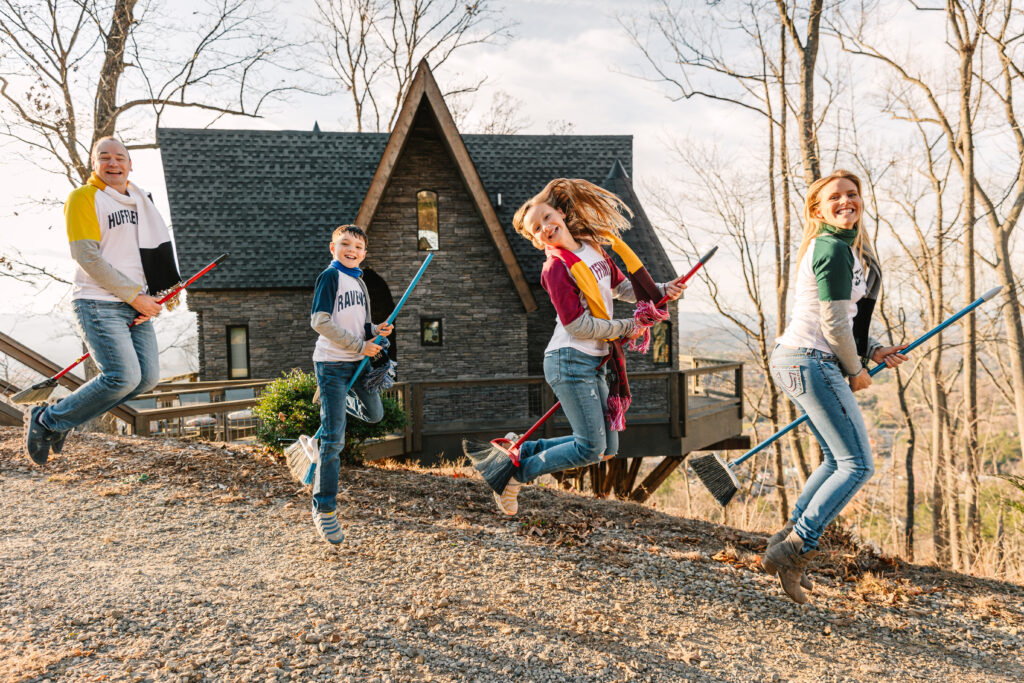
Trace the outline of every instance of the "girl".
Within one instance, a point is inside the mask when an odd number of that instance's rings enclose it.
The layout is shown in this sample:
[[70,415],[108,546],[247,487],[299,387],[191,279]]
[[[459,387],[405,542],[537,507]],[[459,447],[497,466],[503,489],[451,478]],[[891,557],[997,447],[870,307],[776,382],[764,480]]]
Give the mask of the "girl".
[[[629,228],[631,211],[617,196],[583,179],[553,179],[542,191],[519,208],[512,221],[516,230],[547,254],[540,281],[550,297],[557,314],[554,332],[544,352],[544,374],[568,419],[573,432],[568,436],[524,442],[520,448],[520,465],[515,468],[503,453],[497,471],[485,472],[501,512],[513,516],[518,510],[517,498],[521,485],[549,473],[586,466],[614,456],[618,449],[618,434],[628,402],[616,402],[626,385],[619,338],[635,339],[644,331],[631,319],[611,319],[614,298],[636,303],[634,283],[649,297],[678,299],[685,286],[677,283],[656,286],[633,253],[620,238],[621,232]],[[631,284],[600,246],[609,245],[620,255],[635,282]],[[609,403],[610,391],[602,361],[611,353],[618,368]]]
[[862,207],[859,178],[847,171],[839,170],[814,182],[807,191],[804,213],[805,229],[797,257],[798,264],[794,310],[783,335],[777,339],[769,366],[775,382],[809,419],[808,425],[823,450],[823,462],[808,479],[786,526],[770,538],[763,564],[769,574],[777,572],[784,591],[798,604],[808,600],[801,587],[804,567],[816,554],[821,533],[873,474],[873,462],[864,421],[853,394],[872,385],[866,366],[868,359],[894,367],[907,359],[900,351],[907,345],[884,347],[868,335],[871,316],[881,285],[879,264],[860,226]]

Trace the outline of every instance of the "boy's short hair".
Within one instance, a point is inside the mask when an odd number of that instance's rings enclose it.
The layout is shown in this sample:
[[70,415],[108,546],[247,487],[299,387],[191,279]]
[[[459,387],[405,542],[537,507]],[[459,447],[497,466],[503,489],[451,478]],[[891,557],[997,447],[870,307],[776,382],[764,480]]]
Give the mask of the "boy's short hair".
[[348,233],[361,238],[364,242],[364,246],[368,246],[368,239],[364,230],[360,227],[354,224],[348,224],[346,225],[341,225],[334,230],[331,241],[335,241],[344,234]]

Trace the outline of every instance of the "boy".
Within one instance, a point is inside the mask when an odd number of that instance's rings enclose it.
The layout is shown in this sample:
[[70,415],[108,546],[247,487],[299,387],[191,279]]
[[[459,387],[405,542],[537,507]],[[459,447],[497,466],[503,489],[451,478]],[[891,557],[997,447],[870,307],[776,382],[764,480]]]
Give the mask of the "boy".
[[379,422],[383,416],[383,407],[379,394],[366,390],[358,379],[347,395],[346,390],[359,363],[364,356],[374,357],[383,347],[366,339],[366,324],[370,323],[370,337],[391,335],[393,325],[372,326],[368,293],[359,266],[366,256],[367,236],[359,226],[344,225],[335,229],[330,247],[334,260],[316,279],[310,324],[319,334],[313,356],[316,377],[320,392],[321,416],[320,462],[316,468],[313,484],[312,518],[318,534],[331,544],[340,544],[344,537],[336,513],[336,504],[341,452],[344,445],[347,412],[368,423]]

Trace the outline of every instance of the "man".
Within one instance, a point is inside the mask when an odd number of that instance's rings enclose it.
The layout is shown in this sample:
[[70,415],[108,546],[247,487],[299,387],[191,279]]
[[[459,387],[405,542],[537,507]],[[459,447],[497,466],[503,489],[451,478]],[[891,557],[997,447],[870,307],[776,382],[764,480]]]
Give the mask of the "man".
[[178,284],[179,278],[167,227],[147,193],[127,179],[133,167],[126,147],[115,138],[106,137],[96,141],[90,156],[93,172],[86,184],[70,193],[64,209],[71,254],[77,265],[72,296],[78,329],[101,373],[55,404],[31,408],[26,431],[26,447],[34,463],[45,464],[50,450],[60,454],[68,431],[153,388],[159,380],[158,347],[153,325],[148,319],[161,311],[155,295]]

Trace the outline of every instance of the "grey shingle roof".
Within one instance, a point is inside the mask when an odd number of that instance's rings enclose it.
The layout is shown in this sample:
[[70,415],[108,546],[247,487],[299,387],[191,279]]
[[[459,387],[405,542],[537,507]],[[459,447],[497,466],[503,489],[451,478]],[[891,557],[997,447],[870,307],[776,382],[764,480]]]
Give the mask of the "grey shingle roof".
[[[310,286],[323,266],[323,250],[331,228],[355,218],[387,141],[387,134],[302,131],[268,131],[160,128],[159,139],[179,261],[183,275],[196,271],[221,252],[231,251],[230,268],[217,268],[195,284],[197,289],[284,288]],[[626,238],[657,280],[668,280],[675,272],[643,213],[627,176],[632,164],[632,136],[467,135],[463,138],[525,275],[529,282],[538,282],[544,255],[515,233],[510,222],[516,208],[554,177],[580,177],[604,185],[621,196],[638,215]],[[609,173],[617,159],[622,165],[614,175]],[[501,206],[495,205],[501,192]]]

